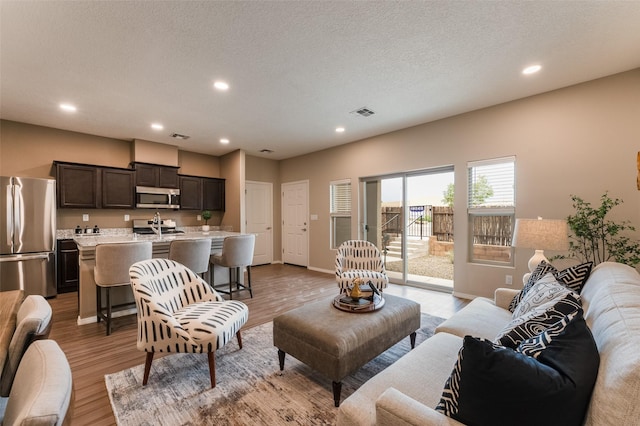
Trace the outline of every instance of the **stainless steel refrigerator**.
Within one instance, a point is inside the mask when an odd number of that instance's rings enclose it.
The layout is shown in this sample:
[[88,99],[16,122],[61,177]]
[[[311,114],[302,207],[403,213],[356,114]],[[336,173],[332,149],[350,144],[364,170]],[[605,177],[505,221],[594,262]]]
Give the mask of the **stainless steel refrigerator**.
[[56,232],[56,205],[55,180],[17,177],[0,177],[0,291],[22,289],[27,294],[37,294],[47,297],[56,296],[56,259],[55,254]]

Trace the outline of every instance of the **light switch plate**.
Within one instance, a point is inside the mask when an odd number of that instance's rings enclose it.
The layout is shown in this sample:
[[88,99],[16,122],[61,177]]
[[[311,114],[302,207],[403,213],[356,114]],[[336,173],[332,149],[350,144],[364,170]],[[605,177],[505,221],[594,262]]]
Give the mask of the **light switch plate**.
[[89,220],[89,214],[84,214],[82,215],[82,219],[84,222],[88,222]]
[[124,217],[124,221],[128,221],[130,220],[130,216],[129,214],[125,214]]
[[197,215],[197,219],[198,221],[202,220],[202,219],[201,215]]
[[310,217],[311,220],[318,220],[318,215],[316,214],[312,214]]

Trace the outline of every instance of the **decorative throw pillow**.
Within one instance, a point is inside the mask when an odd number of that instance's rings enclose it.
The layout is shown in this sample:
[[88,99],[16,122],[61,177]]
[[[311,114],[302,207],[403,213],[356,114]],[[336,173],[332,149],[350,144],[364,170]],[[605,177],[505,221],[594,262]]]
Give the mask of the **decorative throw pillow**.
[[[599,357],[594,341],[581,316],[582,321],[571,320],[564,331],[554,338],[537,359],[495,344],[487,340],[466,336],[451,375],[445,385],[440,402],[435,410],[464,423],[477,426],[516,424],[526,426],[539,424],[564,426],[581,425],[590,399],[591,392],[597,376]],[[541,410],[539,415],[530,415],[532,408]]]
[[515,350],[519,352],[531,357],[536,358],[546,349],[547,349],[553,340],[564,332],[569,323],[579,316],[583,316],[583,310],[581,309],[561,319],[541,333],[521,342]]
[[509,312],[513,312],[524,296],[533,286],[537,281],[550,272],[556,272],[557,269],[547,262],[543,260],[537,266],[531,274],[529,278],[523,288],[512,300],[508,308]]
[[524,296],[513,312],[512,317],[514,319],[522,316],[535,309],[545,306],[545,310],[551,307],[557,301],[566,296],[571,290],[557,281],[551,273],[547,273],[546,275],[539,279],[536,283]]
[[588,262],[570,267],[563,270],[554,272],[553,275],[559,282],[579,294],[580,294],[581,290],[589,276],[594,262]]
[[562,299],[541,305],[512,320],[498,335],[495,340],[497,344],[511,348],[515,348],[523,341],[541,333],[564,317],[582,308],[580,296],[570,290]]

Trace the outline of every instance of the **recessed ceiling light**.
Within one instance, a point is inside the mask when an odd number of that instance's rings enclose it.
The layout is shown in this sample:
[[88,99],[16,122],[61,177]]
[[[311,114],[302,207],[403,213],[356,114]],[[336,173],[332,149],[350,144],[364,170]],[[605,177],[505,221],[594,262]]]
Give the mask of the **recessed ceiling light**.
[[533,74],[541,70],[541,65],[535,64],[537,65],[532,65],[525,68],[522,72],[523,74],[528,75]]
[[228,144],[229,143],[229,139],[225,138],[221,138],[220,141],[220,143],[224,144]]
[[345,128],[340,126],[341,127],[338,127],[334,130],[338,133],[343,133],[345,130]]
[[158,123],[152,123],[151,126],[154,130],[163,130],[164,128],[164,126],[162,124]]
[[61,109],[67,112],[76,112],[77,110],[77,109],[74,105],[65,103],[63,103],[58,106],[61,108]]
[[214,87],[219,90],[224,91],[228,90],[229,88],[229,84],[223,81],[215,81],[214,83]]

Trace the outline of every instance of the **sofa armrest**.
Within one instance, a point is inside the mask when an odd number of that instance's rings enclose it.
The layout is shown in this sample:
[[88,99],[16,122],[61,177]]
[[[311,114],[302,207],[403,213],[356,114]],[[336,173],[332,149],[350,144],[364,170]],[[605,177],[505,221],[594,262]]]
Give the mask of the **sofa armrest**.
[[404,425],[425,425],[444,426],[463,425],[463,424],[438,412],[431,408],[407,396],[394,388],[389,388],[379,396],[376,402],[376,425],[384,425],[395,426]]
[[496,305],[504,309],[508,309],[509,305],[514,297],[519,293],[519,290],[507,288],[496,288],[494,295],[494,301]]

